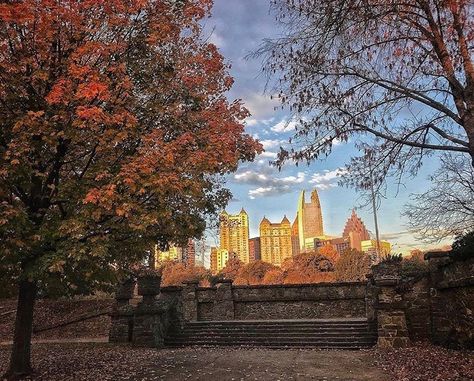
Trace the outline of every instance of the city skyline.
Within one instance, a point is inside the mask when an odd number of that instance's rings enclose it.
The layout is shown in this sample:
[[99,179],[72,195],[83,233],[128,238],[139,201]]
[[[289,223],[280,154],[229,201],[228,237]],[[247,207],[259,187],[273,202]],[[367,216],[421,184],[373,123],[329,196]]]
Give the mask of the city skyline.
[[[257,237],[259,223],[263,216],[278,222],[285,213],[292,222],[295,215],[291,208],[297,201],[301,189],[318,188],[321,204],[325,212],[325,229],[331,234],[339,234],[352,209],[362,203],[360,194],[350,188],[341,187],[338,182],[339,178],[350,158],[358,155],[354,139],[347,142],[335,141],[331,153],[327,158],[297,167],[289,162],[279,170],[268,163],[275,158],[280,146],[287,147],[288,138],[293,134],[297,123],[288,111],[279,107],[279,103],[271,97],[272,93],[261,70],[260,59],[248,58],[249,53],[256,50],[265,38],[279,37],[279,30],[267,3],[245,0],[230,3],[223,0],[216,0],[211,18],[205,21],[205,29],[210,39],[219,49],[229,63],[235,82],[228,99],[241,99],[252,115],[246,121],[246,131],[259,139],[265,150],[254,162],[241,165],[237,172],[228,176],[228,186],[234,196],[226,209],[231,213],[237,213],[243,206],[250,215],[250,237]],[[420,240],[407,227],[408,220],[400,213],[404,205],[409,203],[411,194],[424,192],[431,186],[428,177],[438,166],[437,159],[426,162],[415,178],[406,178],[400,183],[395,179],[388,179],[387,191],[378,211],[381,237],[397,244],[394,249],[398,252],[406,253],[415,248],[426,250],[443,246],[451,242],[450,240],[429,244]],[[371,207],[361,209],[357,207],[357,212],[371,232],[375,232]],[[278,211],[271,210],[278,204]]]

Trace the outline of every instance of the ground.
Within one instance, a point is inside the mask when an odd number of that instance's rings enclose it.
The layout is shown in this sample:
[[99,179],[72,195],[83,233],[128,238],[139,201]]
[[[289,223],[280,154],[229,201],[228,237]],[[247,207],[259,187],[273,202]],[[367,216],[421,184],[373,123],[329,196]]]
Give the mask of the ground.
[[[195,380],[209,381],[244,380],[341,380],[390,381],[388,375],[374,365],[374,359],[370,351],[331,351],[309,350],[277,350],[234,348],[205,348],[165,349],[160,350],[114,346],[106,344],[35,344],[33,348],[33,357],[37,374],[34,380],[54,381],[83,380],[167,380],[172,381]],[[6,364],[8,356],[8,347],[0,347],[0,364]]]
[[[33,328],[36,332],[48,328],[60,325],[66,322],[100,313],[109,310],[113,302],[111,298],[98,299],[90,298],[68,300],[64,299],[58,300],[39,299],[35,304]],[[53,329],[34,333],[32,338],[37,339],[72,338],[85,337],[89,338],[102,337],[107,336],[110,323],[110,319],[108,315],[102,315],[94,318]],[[0,300],[0,342],[11,340],[13,333],[13,325],[15,318],[16,300],[11,299]]]

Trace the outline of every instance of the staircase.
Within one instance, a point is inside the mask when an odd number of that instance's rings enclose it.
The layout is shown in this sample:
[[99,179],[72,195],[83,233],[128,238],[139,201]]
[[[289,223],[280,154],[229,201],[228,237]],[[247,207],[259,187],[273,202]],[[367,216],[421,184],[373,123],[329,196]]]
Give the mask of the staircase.
[[173,333],[165,339],[165,345],[171,347],[180,347],[193,345],[222,346],[262,346],[276,348],[292,347],[301,348],[305,347],[327,349],[356,349],[369,348],[376,344],[377,336],[375,329],[370,326],[366,319],[327,319],[323,320],[269,320],[247,321],[206,321],[188,322],[181,331]]

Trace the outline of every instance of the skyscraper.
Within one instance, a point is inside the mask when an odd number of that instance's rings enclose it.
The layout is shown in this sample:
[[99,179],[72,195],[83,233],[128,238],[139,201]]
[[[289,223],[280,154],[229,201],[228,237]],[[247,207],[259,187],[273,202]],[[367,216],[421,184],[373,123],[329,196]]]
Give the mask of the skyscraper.
[[350,242],[350,247],[359,251],[362,251],[361,241],[370,240],[370,235],[364,224],[360,218],[359,218],[356,213],[353,209],[351,216],[347,221],[343,233],[343,237],[349,238]]
[[314,239],[320,237],[324,236],[322,213],[318,194],[316,190],[312,190],[311,195],[310,203],[305,203],[305,191],[301,192],[298,203],[297,215],[298,225],[298,235],[300,251],[304,252],[306,247],[313,248],[314,246]]
[[261,260],[261,250],[260,237],[257,237],[249,239],[249,252],[250,262],[256,261],[257,260]]
[[220,240],[220,249],[226,249],[230,254],[235,253],[240,261],[244,263],[249,263],[249,219],[247,214],[243,208],[238,215],[231,215],[224,211],[220,214],[220,226],[219,230]]
[[280,266],[286,258],[291,258],[292,254],[291,227],[290,222],[285,215],[281,222],[282,223],[271,223],[267,218],[263,218],[260,224],[260,234],[261,256],[261,260],[275,265]]

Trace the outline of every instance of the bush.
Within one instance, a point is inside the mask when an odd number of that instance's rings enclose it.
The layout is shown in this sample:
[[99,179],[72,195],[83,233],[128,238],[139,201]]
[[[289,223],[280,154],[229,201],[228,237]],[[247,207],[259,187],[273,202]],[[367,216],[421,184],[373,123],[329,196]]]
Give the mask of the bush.
[[466,234],[462,236],[457,237],[452,245],[452,249],[450,255],[453,260],[460,261],[466,260],[474,257],[474,231]]
[[370,270],[370,259],[368,255],[353,249],[349,249],[342,254],[335,267],[335,281],[365,281],[366,277]]

